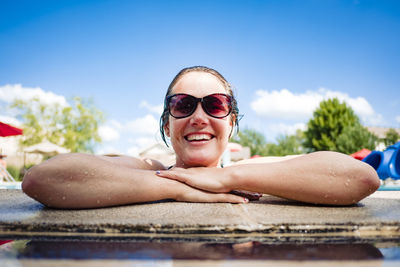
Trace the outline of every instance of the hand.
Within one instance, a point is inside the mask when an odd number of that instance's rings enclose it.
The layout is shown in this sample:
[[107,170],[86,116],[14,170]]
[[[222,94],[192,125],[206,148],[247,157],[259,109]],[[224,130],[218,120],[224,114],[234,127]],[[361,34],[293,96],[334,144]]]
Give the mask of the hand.
[[217,202],[232,203],[248,203],[249,199],[245,197],[227,193],[213,193],[200,190],[181,183],[177,184],[181,184],[176,187],[175,195],[174,199],[177,201],[190,202],[204,202],[213,203]]
[[213,168],[197,167],[195,168],[190,168],[186,169],[180,168],[175,168],[168,170],[164,170],[156,171],[156,175],[165,178],[176,180],[198,189],[205,190],[210,192],[221,193],[226,193],[231,191],[231,188],[228,187],[228,182],[229,178],[224,175],[223,169],[219,168]]

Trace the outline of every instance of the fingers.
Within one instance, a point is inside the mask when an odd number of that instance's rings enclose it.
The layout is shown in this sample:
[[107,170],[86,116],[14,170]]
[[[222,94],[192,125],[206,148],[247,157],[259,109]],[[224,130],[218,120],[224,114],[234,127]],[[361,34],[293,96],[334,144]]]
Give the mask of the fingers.
[[231,194],[225,194],[221,193],[219,194],[214,194],[215,196],[215,201],[213,202],[219,202],[236,203],[242,203],[242,204],[250,202],[248,198],[235,195]]
[[164,171],[160,170],[158,170],[154,173],[158,176],[165,178],[176,180],[181,182],[186,183],[186,178],[182,172],[181,171],[179,175],[177,175],[177,173],[171,170]]
[[244,204],[249,202],[248,198],[226,193],[205,193],[198,196],[200,198],[194,201],[198,202],[223,203],[233,203]]

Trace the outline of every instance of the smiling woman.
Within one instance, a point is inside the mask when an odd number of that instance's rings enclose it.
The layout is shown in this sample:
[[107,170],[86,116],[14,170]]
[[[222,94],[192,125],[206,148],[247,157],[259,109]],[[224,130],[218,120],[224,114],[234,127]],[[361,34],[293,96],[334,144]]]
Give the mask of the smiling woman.
[[[279,159],[260,158],[247,160],[225,168],[219,168],[219,163],[234,128],[238,126],[238,107],[230,86],[223,76],[215,70],[205,67],[195,67],[182,69],[169,85],[164,102],[164,110],[160,120],[160,128],[163,141],[168,137],[176,154],[176,165],[167,167],[152,159],[139,159],[125,156],[117,157],[110,157],[85,154],[66,154],[57,156],[34,167],[25,175],[22,187],[25,193],[47,206],[61,208],[86,208],[110,206],[166,199],[191,202],[218,202],[245,203],[251,199],[258,199],[262,193],[274,195],[294,200],[318,204],[347,205],[355,203],[375,191],[379,186],[379,179],[374,169],[368,165],[343,154],[332,152],[317,152],[295,157],[286,157]],[[247,197],[240,196],[244,191]]]

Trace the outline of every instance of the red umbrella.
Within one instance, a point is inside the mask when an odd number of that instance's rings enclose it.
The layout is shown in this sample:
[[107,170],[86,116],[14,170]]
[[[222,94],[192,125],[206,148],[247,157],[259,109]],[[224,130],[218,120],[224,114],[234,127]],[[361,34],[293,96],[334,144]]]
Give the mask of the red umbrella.
[[371,153],[372,152],[368,149],[363,148],[362,150],[361,148],[361,150],[354,153],[349,156],[351,156],[356,159],[361,160],[363,159]]
[[23,134],[23,130],[12,126],[4,123],[0,122],[0,136],[4,137],[8,136],[21,135]]

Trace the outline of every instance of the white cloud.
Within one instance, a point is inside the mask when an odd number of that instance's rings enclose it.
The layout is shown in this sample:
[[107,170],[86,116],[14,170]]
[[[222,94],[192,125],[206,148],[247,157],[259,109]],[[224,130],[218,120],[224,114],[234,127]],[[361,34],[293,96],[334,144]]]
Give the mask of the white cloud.
[[[111,149],[117,147],[121,149],[123,154],[134,156],[137,156],[144,149],[157,142],[158,122],[152,114],[148,114],[143,117],[136,118],[133,120],[126,122],[122,122],[115,120],[111,120],[99,128],[100,134],[104,142],[102,146],[97,151],[97,153],[103,152],[104,153],[117,153]],[[106,149],[103,147],[109,147]]]
[[124,153],[120,151],[112,145],[102,145],[101,147],[97,149],[96,154],[101,154],[99,155],[106,154],[116,154],[121,155],[119,154],[124,154]]
[[125,153],[130,156],[137,157],[139,156],[139,152],[140,152],[139,148],[135,146],[131,146],[133,147],[128,148],[127,152]]
[[18,120],[16,118],[4,115],[0,115],[0,122],[1,122],[12,125],[13,126],[22,126],[22,123]]
[[140,152],[141,152],[145,149],[156,143],[156,139],[151,137],[139,137],[129,141],[134,144],[134,145],[128,148],[127,153],[129,155],[134,156],[138,156]]
[[153,138],[151,137],[140,137],[142,138],[137,138],[136,141],[137,146],[141,149],[143,149],[147,148],[152,145],[156,143],[156,141],[154,137]]
[[118,140],[120,136],[119,132],[114,128],[110,126],[104,125],[106,126],[103,126],[99,127],[99,134],[103,141],[107,141]]
[[400,122],[400,115],[398,116],[396,116],[395,119],[399,124]]
[[376,113],[365,98],[361,97],[352,98],[347,94],[342,92],[329,90],[321,87],[318,91],[307,91],[304,93],[297,94],[291,92],[287,89],[269,91],[261,90],[256,91],[256,100],[251,103],[251,108],[261,117],[291,120],[303,121],[311,118],[314,110],[318,107],[320,102],[323,100],[335,97],[341,101],[345,101],[348,105],[352,107],[356,114],[365,122],[369,124],[376,125],[382,123],[383,119],[381,115]]
[[8,84],[0,87],[0,100],[8,103],[12,103],[16,99],[21,99],[27,101],[35,97],[39,98],[42,103],[47,104],[59,103],[62,106],[67,106],[68,104],[64,96],[54,94],[54,93],[49,91],[45,91],[38,87],[34,88],[28,87],[24,87],[20,84]]
[[118,121],[114,119],[109,121],[108,120],[108,124],[115,129],[119,130],[119,132],[122,128],[123,130],[123,125]]
[[146,116],[139,118],[136,119],[127,123],[125,127],[130,132],[134,134],[149,135],[150,135],[154,136],[157,132],[159,127],[158,124],[158,120],[157,120],[150,114],[146,115]]
[[261,90],[256,91],[256,100],[251,103],[251,108],[259,115],[263,117],[275,118],[284,119],[301,119],[308,118],[320,101],[323,98],[317,94],[313,92],[307,92],[303,94],[294,94],[285,88],[280,91],[273,90],[272,92]]
[[144,108],[153,113],[157,114],[159,117],[162,113],[163,109],[163,104],[157,105],[152,105],[150,104],[146,101],[142,101],[139,106],[139,107]]

